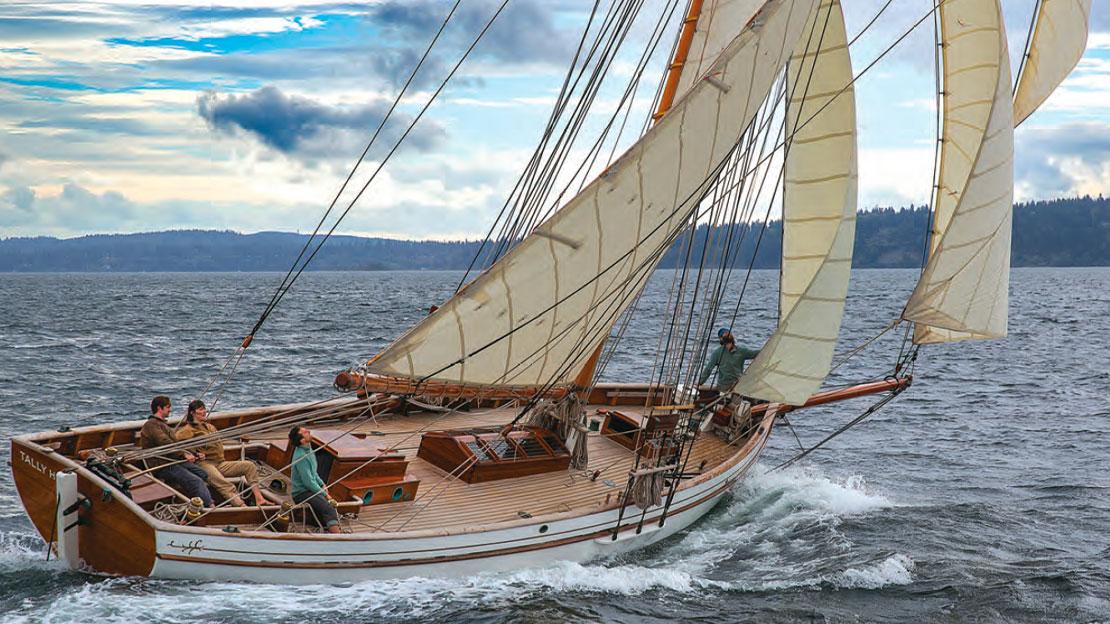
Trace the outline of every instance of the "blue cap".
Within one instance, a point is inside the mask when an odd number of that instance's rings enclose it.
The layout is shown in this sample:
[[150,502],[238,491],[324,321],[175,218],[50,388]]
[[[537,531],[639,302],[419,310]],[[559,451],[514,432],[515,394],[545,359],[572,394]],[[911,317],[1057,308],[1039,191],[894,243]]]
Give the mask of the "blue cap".
[[727,334],[731,333],[730,329],[726,328],[720,328],[717,333],[718,338],[720,338]]

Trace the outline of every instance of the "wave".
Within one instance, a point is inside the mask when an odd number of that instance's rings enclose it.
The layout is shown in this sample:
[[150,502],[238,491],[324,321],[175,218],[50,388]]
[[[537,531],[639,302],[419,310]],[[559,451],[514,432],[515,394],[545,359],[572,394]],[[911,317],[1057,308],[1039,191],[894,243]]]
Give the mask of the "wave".
[[[65,597],[45,607],[49,619],[63,620],[96,616],[97,621],[129,621],[134,613],[144,613],[161,622],[253,619],[252,614],[312,612],[314,619],[340,619],[353,614],[371,614],[376,618],[444,617],[476,608],[507,607],[522,600],[569,594],[633,596],[658,591],[685,594],[708,590],[719,592],[759,592],[783,590],[875,589],[912,582],[913,561],[905,554],[858,554],[835,528],[846,518],[865,515],[894,505],[886,496],[869,490],[860,477],[838,479],[800,468],[771,473],[760,469],[733,491],[724,505],[685,533],[643,551],[611,560],[584,564],[562,561],[545,567],[498,574],[482,574],[460,579],[432,579],[418,578],[330,586],[290,587],[215,582],[194,583],[129,579],[111,579],[86,583],[70,589]],[[11,556],[17,565],[31,565],[32,552],[27,541],[15,540]]]

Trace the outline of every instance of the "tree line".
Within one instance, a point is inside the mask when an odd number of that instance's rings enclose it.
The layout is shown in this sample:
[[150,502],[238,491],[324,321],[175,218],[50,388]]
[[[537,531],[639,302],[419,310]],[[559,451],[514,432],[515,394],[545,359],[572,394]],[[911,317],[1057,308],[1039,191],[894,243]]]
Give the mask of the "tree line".
[[[179,230],[150,233],[91,235],[67,239],[47,237],[20,237],[0,240],[0,272],[286,271],[303,246],[308,235],[277,232],[243,234],[227,231]],[[1110,266],[1110,201],[1100,195],[1032,202],[1014,206],[1012,266]],[[413,241],[351,236],[333,236],[312,263],[311,270],[460,270],[468,267],[480,245],[479,241]],[[681,235],[662,258],[661,267],[674,268],[682,265],[720,267],[726,248],[732,267],[778,268],[781,251],[782,225],[778,220],[766,224],[733,224],[712,228],[703,226]],[[927,237],[930,216],[927,207],[879,208],[858,213],[853,266],[859,268],[921,267]]]

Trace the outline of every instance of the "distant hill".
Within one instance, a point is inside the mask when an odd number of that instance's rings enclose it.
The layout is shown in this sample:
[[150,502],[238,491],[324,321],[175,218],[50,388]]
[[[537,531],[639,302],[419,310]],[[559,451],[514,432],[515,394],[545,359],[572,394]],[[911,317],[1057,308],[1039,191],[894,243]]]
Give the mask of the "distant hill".
[[[136,234],[91,235],[68,239],[45,237],[0,239],[0,272],[221,271],[285,271],[302,248],[307,235],[276,232],[246,234],[224,231],[187,230]],[[1099,196],[1019,204],[1015,207],[1012,258],[1013,266],[1110,266],[1110,201]],[[479,246],[478,242],[409,241],[349,236],[333,236],[310,266],[314,270],[466,269]],[[884,208],[859,212],[853,265],[858,268],[920,267],[928,220],[926,207],[899,208]],[[705,258],[717,258],[731,227],[733,240],[741,242],[732,265],[746,268],[755,256],[755,268],[778,268],[781,245],[782,223],[773,220],[760,237],[760,227],[741,224],[718,228],[709,234],[710,248]],[[678,240],[665,255],[661,266],[676,268],[686,256],[697,265],[707,238],[704,226],[697,231],[688,253],[688,234]]]

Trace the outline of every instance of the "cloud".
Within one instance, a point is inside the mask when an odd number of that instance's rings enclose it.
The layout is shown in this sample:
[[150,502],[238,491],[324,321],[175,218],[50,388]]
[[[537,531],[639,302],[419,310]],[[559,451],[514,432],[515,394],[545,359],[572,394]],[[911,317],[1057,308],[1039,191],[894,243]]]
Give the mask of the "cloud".
[[40,194],[25,186],[13,186],[0,197],[0,226],[7,228],[33,224],[37,230],[43,226],[49,229],[56,227],[79,231],[99,227],[103,222],[122,223],[133,221],[135,217],[134,205],[119,192],[94,193],[76,184],[66,183],[58,194],[50,195]]
[[36,195],[33,190],[25,186],[17,186],[8,189],[0,198],[0,224],[4,225],[19,224],[31,220],[31,214]]
[[[274,86],[267,86],[245,95],[222,95],[210,91],[197,98],[197,113],[215,130],[230,134],[243,133],[252,136],[269,147],[282,153],[318,156],[326,154],[328,149],[347,144],[349,139],[369,136],[389,110],[386,103],[378,102],[352,107],[330,106],[305,97],[286,94]],[[421,121],[405,140],[404,147],[421,151],[431,151],[447,136],[443,127],[431,121]],[[390,146],[399,139],[412,120],[410,116],[394,113],[379,139],[379,145]],[[348,157],[345,152],[336,156]]]
[[[476,49],[476,53],[513,63],[550,62],[564,65],[573,51],[574,37],[573,30],[561,30],[555,26],[553,19],[554,11],[541,5],[535,0],[524,0],[510,3],[497,18]],[[373,10],[369,18],[386,29],[397,31],[405,40],[423,42],[429,39],[447,17],[450,4],[431,0],[386,0]],[[485,26],[501,4],[499,0],[477,0],[462,3],[452,18],[453,27],[446,35],[457,43],[469,43]]]
[[1016,197],[1018,201],[1066,195],[1087,195],[1110,194],[1110,127],[1104,123],[1070,123],[1059,127],[1024,128],[1017,135],[1015,171]]

